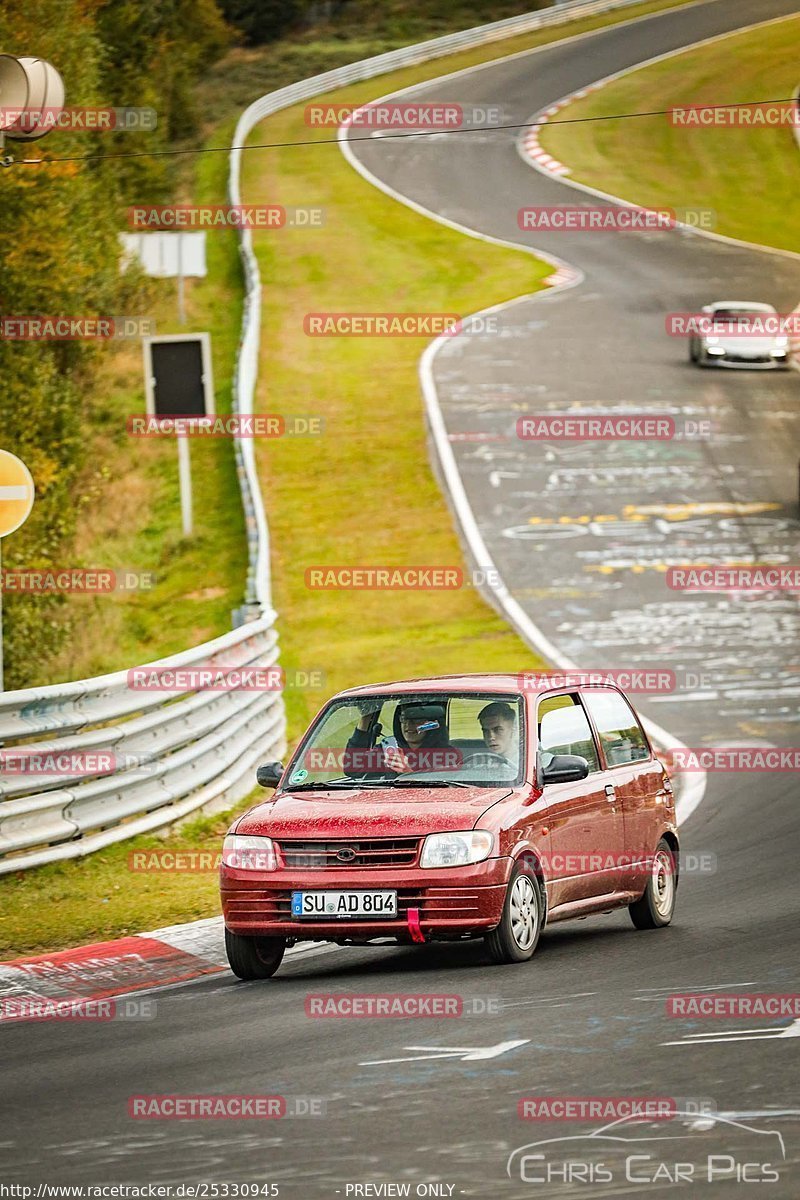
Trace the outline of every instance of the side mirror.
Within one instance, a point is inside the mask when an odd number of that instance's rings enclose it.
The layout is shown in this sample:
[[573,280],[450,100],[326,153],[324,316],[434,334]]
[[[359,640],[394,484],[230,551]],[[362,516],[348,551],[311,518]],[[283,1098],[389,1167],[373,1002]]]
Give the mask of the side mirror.
[[554,783],[577,782],[587,777],[589,773],[589,766],[587,760],[580,756],[568,754],[558,754],[552,756],[547,764],[542,769],[542,781],[544,785]]
[[257,783],[261,786],[267,788],[277,788],[285,769],[283,764],[279,762],[269,762],[258,767],[256,774]]

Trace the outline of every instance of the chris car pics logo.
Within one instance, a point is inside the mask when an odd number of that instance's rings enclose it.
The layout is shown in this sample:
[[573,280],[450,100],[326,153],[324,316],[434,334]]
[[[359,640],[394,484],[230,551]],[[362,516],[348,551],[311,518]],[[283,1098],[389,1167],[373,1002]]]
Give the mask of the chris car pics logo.
[[[672,1120],[650,1120],[638,1115],[618,1119],[587,1134],[537,1140],[514,1150],[507,1160],[507,1176],[528,1185],[563,1186],[567,1195],[583,1184],[603,1188],[603,1194],[618,1194],[617,1189],[633,1192],[633,1187],[652,1185],[654,1193],[662,1188],[696,1184],[759,1184],[779,1182],[786,1154],[782,1135],[777,1130],[757,1128],[716,1113],[699,1114],[676,1110]],[[606,1193],[604,1184],[614,1189]]]

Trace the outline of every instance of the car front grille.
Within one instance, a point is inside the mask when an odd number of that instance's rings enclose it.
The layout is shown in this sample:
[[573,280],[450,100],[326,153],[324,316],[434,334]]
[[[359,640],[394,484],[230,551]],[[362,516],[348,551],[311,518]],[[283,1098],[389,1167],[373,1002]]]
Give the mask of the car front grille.
[[[378,923],[407,925],[409,907],[419,909],[421,920],[431,923],[444,923],[455,918],[478,918],[481,910],[479,890],[452,888],[399,888],[398,893],[398,915],[396,919],[382,920]],[[255,888],[228,893],[226,899],[226,917],[231,921],[291,922],[291,890]],[[301,924],[313,929],[313,922],[301,922]]]
[[390,839],[355,839],[284,841],[278,843],[284,865],[289,868],[312,869],[409,867],[416,864],[420,839],[413,837]]

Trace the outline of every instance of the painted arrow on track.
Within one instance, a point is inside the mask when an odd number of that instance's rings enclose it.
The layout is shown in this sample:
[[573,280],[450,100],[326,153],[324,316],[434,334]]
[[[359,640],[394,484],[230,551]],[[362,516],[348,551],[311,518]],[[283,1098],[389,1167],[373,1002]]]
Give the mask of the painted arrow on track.
[[512,1049],[528,1043],[529,1039],[500,1042],[493,1046],[480,1048],[470,1047],[438,1047],[408,1046],[404,1048],[411,1051],[424,1051],[425,1053],[416,1055],[364,1062],[358,1065],[378,1065],[414,1061],[429,1061],[439,1059],[460,1059],[464,1061],[476,1061],[494,1058]]
[[766,1040],[778,1038],[800,1038],[800,1018],[788,1026],[760,1029],[733,1031],[721,1031],[705,1033],[689,1034],[680,1040],[667,1042],[661,1045],[699,1045],[714,1044],[724,1042]]

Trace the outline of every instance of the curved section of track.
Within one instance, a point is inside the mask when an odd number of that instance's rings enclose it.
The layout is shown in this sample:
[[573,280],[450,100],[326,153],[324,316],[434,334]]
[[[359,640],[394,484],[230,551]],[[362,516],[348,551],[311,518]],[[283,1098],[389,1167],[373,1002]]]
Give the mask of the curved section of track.
[[[793,863],[796,809],[788,776],[710,777],[707,799],[683,831],[688,846],[716,854],[716,874],[683,879],[677,921],[667,932],[636,933],[622,914],[547,930],[530,966],[491,968],[480,944],[368,950],[315,950],[292,957],[266,986],[217,977],[156,993],[156,1020],[2,1026],[4,1097],[4,1182],[276,1182],[282,1199],[345,1196],[347,1184],[443,1184],[441,1195],[482,1197],[566,1196],[570,1189],[513,1183],[505,1173],[509,1152],[553,1131],[518,1120],[517,1099],[525,1095],[652,1095],[706,1099],[749,1124],[783,1130],[788,1157],[797,1160],[800,1128],[794,1120],[797,1041],[769,1035],[755,1046],[689,1037],[730,1023],[678,1021],[665,1016],[666,994],[697,989],[794,991],[798,915]],[[713,673],[705,697],[686,691],[642,707],[686,741],[793,740],[787,640],[796,626],[796,608],[779,600],[725,605],[710,597],[670,604],[652,564],[654,556],[716,549],[795,547],[794,472],[785,416],[797,396],[797,376],[695,373],[662,334],[664,311],[689,308],[732,288],[793,308],[800,291],[798,263],[772,258],[768,278],[758,253],[678,234],[531,238],[584,272],[580,286],[505,307],[499,315],[503,337],[459,339],[433,362],[434,380],[466,495],[514,599],[565,654],[587,666],[623,666],[631,660]],[[524,203],[571,203],[576,194],[534,173],[518,158],[512,134],[359,144],[365,166],[420,205],[483,233],[518,243],[517,208]],[[613,70],[753,20],[752,3],[728,1],[687,7],[475,70],[418,94],[498,102],[522,121],[548,101]],[[719,433],[712,441],[651,450],[535,448],[512,437],[519,413],[576,400],[714,417]],[[131,1094],[207,1092],[321,1097],[327,1115],[270,1122],[153,1122],[128,1119]],[[443,993],[478,1002],[475,1015],[454,1020],[315,1020],[305,1016],[308,993]],[[756,512],[647,512],[673,504],[772,505]],[[747,1155],[747,1135],[726,1124],[711,1152]],[[769,1193],[787,1199],[798,1192],[791,1170]],[[771,0],[758,6],[758,20],[790,9]],[[763,1120],[761,1110],[791,1110]]]

